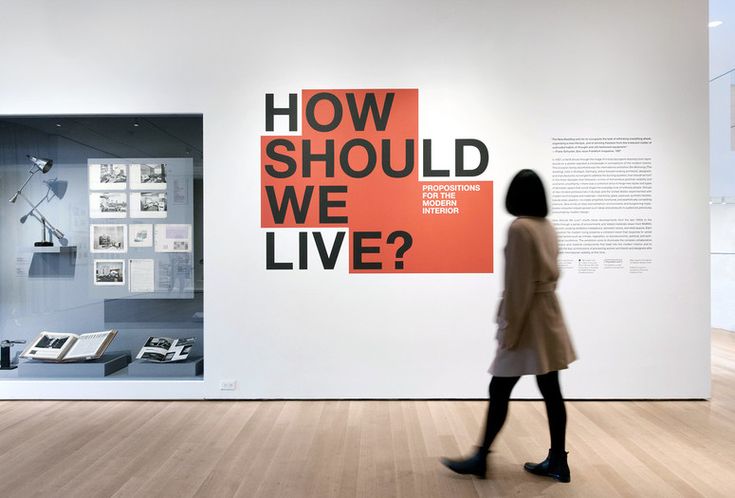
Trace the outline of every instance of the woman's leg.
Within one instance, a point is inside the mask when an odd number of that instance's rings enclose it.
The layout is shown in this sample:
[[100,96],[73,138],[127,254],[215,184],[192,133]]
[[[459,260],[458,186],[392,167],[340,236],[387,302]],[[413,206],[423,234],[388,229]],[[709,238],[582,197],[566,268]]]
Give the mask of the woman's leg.
[[484,479],[486,475],[486,464],[488,451],[495,437],[502,427],[507,415],[509,398],[513,388],[520,377],[493,377],[490,383],[489,390],[490,397],[484,435],[482,444],[476,450],[474,454],[467,458],[458,460],[445,458],[441,460],[443,464],[453,471],[460,474],[472,474]]
[[563,397],[560,388],[557,370],[543,375],[536,376],[537,384],[545,402],[548,420],[551,444],[551,450],[561,452],[565,451],[565,437],[567,418]]
[[561,482],[570,482],[570,472],[567,461],[567,454],[565,450],[566,412],[558,380],[558,371],[554,371],[544,375],[540,375],[536,377],[539,388],[543,396],[546,407],[551,442],[551,446],[547,458],[539,463],[526,462],[524,469],[534,474],[553,478]]
[[513,389],[520,377],[503,377],[493,376],[489,386],[489,403],[487,412],[485,430],[483,440],[481,444],[480,449],[487,452],[501,429],[507,417],[509,400]]

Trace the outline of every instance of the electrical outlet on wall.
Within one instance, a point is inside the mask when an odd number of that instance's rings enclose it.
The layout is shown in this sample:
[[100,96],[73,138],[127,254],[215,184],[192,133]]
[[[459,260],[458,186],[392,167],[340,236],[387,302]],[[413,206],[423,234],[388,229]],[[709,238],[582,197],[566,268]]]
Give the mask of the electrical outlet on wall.
[[237,381],[235,380],[221,380],[220,383],[220,390],[236,390],[237,385]]

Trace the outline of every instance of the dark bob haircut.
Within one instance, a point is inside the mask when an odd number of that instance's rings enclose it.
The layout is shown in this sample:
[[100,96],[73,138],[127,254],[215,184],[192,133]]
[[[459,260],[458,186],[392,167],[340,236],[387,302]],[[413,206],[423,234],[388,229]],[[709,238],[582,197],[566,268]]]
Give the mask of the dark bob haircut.
[[508,212],[515,216],[547,217],[548,209],[545,191],[542,181],[534,171],[529,169],[523,169],[517,173],[511,182],[507,192],[505,205]]

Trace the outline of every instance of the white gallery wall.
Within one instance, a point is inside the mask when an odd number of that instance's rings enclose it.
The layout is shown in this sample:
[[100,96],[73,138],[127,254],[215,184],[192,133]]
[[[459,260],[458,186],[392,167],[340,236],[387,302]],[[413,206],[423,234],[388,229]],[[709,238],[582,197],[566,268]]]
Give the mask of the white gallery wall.
[[[627,262],[621,271],[583,271],[575,255],[563,273],[558,291],[580,359],[562,376],[566,395],[573,398],[704,398],[710,395],[707,85],[707,1],[518,1],[234,2],[175,1],[157,2],[41,1],[1,2],[5,24],[0,34],[3,76],[0,80],[0,115],[202,113],[204,117],[205,317],[205,379],[202,385],[147,382],[3,382],[0,387],[3,397],[412,398],[484,398],[494,349],[494,313],[502,288],[502,252],[510,217],[503,211],[504,193],[513,174],[520,168],[535,168],[551,186],[554,137],[649,137],[651,142],[641,153],[652,160],[653,202],[645,217],[652,219],[652,247],[642,255],[618,254],[623,261],[644,260],[640,272]],[[494,274],[350,274],[344,250],[334,270],[266,271],[265,229],[261,228],[260,149],[266,92],[285,102],[288,93],[309,89],[364,89],[369,88],[417,88],[419,92],[419,136],[450,144],[457,137],[480,138],[491,150],[487,179],[494,181]],[[531,378],[516,387],[517,397],[538,396]],[[284,235],[279,257],[294,255],[295,236]],[[236,391],[220,391],[222,380],[235,380]],[[609,255],[589,257],[601,264]]]

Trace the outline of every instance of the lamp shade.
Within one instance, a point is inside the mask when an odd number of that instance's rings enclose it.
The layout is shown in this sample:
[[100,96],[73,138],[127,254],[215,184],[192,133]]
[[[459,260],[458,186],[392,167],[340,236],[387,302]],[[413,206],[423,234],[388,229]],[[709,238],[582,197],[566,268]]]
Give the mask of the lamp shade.
[[28,155],[29,160],[44,174],[48,172],[51,168],[54,162],[50,159],[42,158],[37,158],[33,156]]
[[51,193],[60,199],[64,197],[67,190],[68,185],[68,181],[61,181],[55,178],[44,182],[48,187]]

